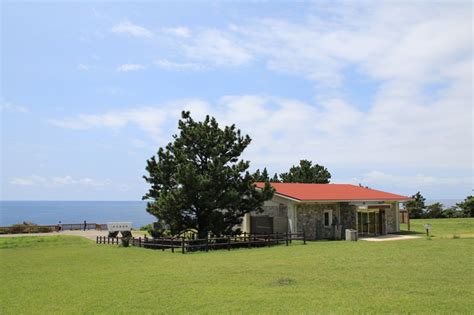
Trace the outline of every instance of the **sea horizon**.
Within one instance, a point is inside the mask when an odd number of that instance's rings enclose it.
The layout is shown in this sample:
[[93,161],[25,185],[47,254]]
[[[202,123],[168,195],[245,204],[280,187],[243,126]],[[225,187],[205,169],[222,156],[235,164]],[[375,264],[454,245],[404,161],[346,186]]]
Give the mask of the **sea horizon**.
[[42,225],[51,225],[60,223],[81,223],[84,221],[92,223],[100,223],[115,222],[119,221],[132,222],[134,228],[138,228],[142,226],[156,221],[155,217],[146,212],[146,207],[147,201],[121,201],[67,200],[0,200],[0,226],[8,226],[25,222],[30,222]]

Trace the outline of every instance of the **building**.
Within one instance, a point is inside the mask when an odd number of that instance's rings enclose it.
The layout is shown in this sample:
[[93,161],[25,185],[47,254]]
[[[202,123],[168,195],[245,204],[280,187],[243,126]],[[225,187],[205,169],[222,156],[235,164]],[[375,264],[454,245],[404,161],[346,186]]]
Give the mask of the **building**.
[[[243,232],[255,234],[278,233],[299,233],[304,231],[308,239],[339,239],[344,238],[345,229],[356,229],[361,236],[373,236],[399,232],[399,211],[399,203],[410,200],[409,197],[358,186],[346,184],[316,184],[294,183],[270,183],[275,190],[273,198],[265,202],[262,213],[249,213],[245,215],[242,225]],[[256,183],[257,188],[262,188],[265,183]]]

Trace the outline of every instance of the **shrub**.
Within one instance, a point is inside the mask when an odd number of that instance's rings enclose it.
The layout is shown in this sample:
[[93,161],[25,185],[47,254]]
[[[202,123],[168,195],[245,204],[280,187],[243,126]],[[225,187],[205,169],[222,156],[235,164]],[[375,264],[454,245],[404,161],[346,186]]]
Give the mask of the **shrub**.
[[141,231],[150,231],[148,230],[153,229],[153,225],[151,224],[147,224],[142,226],[138,229]]
[[53,232],[53,228],[48,226],[41,226],[37,228],[38,232],[44,233]]
[[129,247],[130,242],[131,238],[131,236],[124,236],[121,238],[122,246],[125,247]]
[[158,238],[166,236],[170,236],[171,234],[168,228],[169,228],[167,225],[162,222],[156,222],[151,225],[150,223],[148,230],[147,228],[147,232],[154,238]]

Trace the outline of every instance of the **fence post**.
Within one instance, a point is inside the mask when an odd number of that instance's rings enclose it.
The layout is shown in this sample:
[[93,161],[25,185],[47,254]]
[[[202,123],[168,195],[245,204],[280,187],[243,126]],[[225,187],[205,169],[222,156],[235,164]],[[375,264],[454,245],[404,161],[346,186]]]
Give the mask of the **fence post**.
[[279,234],[280,233],[276,232],[276,242],[278,246],[279,244]]
[[164,245],[164,239],[162,238],[160,238],[161,244],[161,248],[163,252],[165,250]]
[[252,247],[251,246],[251,242],[252,238],[251,240],[251,235],[249,232],[249,235],[247,239],[248,243],[248,248]]
[[266,236],[266,238],[267,246],[270,247],[270,238],[268,233]]
[[97,236],[96,239],[96,244],[100,243],[99,242],[99,236]]
[[289,244],[288,236],[288,232],[287,231],[285,238],[286,246],[290,245]]
[[304,245],[306,245],[306,237],[304,229],[303,231],[303,237]]
[[206,237],[205,247],[205,251],[208,252],[208,248],[209,244],[208,235]]
[[184,237],[182,237],[182,254],[185,254],[185,248]]
[[229,252],[231,248],[231,239],[229,236],[228,238],[227,242],[228,240],[228,245],[227,245]]
[[171,241],[171,250],[173,254],[174,252],[174,239],[172,236]]
[[107,237],[107,244],[110,244],[110,237]]

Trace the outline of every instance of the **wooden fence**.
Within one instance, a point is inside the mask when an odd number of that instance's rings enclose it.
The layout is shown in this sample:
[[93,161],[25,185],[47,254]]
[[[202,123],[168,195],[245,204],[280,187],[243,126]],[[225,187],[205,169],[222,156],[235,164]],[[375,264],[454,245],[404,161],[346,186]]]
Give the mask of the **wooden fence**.
[[[169,249],[173,252],[180,251],[184,254],[189,252],[214,250],[219,249],[225,249],[230,250],[236,248],[269,247],[275,245],[284,244],[288,246],[295,240],[302,240],[306,245],[306,238],[305,233],[279,233],[263,235],[253,235],[245,233],[241,235],[225,237],[218,237],[203,239],[187,239],[183,237],[157,238],[139,237],[130,239],[130,245],[138,247],[164,250]],[[97,236],[96,241],[97,244],[117,244],[121,243],[121,237],[117,237]]]

